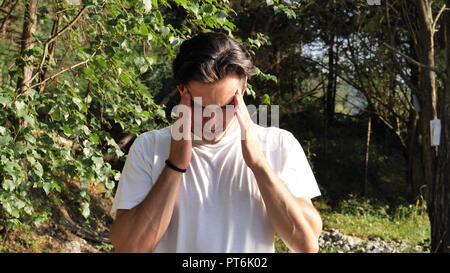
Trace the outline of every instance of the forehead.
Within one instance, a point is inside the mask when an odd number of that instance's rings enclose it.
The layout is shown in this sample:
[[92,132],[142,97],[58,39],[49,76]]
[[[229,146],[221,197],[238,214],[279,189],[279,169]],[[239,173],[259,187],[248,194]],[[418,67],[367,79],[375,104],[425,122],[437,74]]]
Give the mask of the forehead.
[[214,83],[205,83],[197,81],[190,81],[186,86],[190,91],[192,95],[197,96],[219,95],[220,94],[226,95],[233,94],[237,89],[242,87],[243,81],[240,77],[234,74],[232,74]]

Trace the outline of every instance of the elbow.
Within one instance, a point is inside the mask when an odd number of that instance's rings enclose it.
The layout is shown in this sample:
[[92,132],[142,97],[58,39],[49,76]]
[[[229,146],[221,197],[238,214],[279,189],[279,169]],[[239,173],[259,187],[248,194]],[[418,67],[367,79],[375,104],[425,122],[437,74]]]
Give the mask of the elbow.
[[296,253],[318,253],[319,251],[319,245],[318,240],[310,240],[310,242],[303,242],[301,243],[297,246],[292,248],[291,250]]
[[305,253],[318,253],[319,251],[319,245],[318,240],[313,242],[312,242],[308,244],[302,252]]
[[118,234],[118,231],[114,230],[114,225],[111,229],[109,236],[111,242],[114,247],[114,253],[153,253],[156,247],[156,244],[150,242],[145,242],[142,240],[135,240],[131,238],[125,234]]
[[322,232],[322,222],[320,216],[319,216],[311,227],[311,229],[305,234],[303,234],[302,238],[298,238],[294,240],[297,242],[293,244],[294,246],[290,249],[294,252],[299,253],[318,253],[320,249],[319,242],[319,238]]
[[150,253],[154,252],[156,246],[155,245],[147,246],[149,245],[144,245],[137,243],[132,243],[128,241],[122,241],[120,242],[111,240],[112,243],[114,247],[114,252],[117,253]]

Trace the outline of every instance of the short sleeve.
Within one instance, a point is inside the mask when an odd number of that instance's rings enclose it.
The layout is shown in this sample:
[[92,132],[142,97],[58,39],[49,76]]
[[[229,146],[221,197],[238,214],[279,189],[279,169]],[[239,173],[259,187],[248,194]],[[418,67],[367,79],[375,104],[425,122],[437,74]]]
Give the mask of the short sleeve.
[[298,141],[293,134],[287,131],[283,130],[280,134],[281,151],[280,152],[281,170],[279,175],[292,194],[296,197],[306,197],[313,198],[321,195],[320,191],[312,170],[303,149]]
[[152,172],[152,167],[151,163],[148,159],[153,149],[152,136],[151,131],[138,136],[133,143],[128,153],[121,175],[111,211],[112,218],[115,218],[116,211],[119,209],[131,209],[143,201],[150,190],[153,184],[151,172]]

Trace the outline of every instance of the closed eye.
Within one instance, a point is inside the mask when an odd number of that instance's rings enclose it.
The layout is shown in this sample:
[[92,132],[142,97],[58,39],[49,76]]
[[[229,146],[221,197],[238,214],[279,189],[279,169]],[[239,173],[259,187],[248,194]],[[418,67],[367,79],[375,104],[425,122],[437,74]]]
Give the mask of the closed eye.
[[[230,101],[226,104],[220,107],[221,109],[226,110],[226,107],[229,106],[235,106],[234,101],[234,96],[233,96]],[[195,106],[193,107],[198,107],[202,108],[203,111],[206,107],[207,106],[205,106],[197,104],[191,97],[191,105]]]

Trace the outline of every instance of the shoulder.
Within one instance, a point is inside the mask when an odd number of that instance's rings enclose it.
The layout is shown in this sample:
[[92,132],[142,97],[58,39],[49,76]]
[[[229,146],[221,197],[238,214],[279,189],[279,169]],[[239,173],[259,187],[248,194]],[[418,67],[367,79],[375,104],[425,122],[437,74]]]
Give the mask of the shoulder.
[[137,136],[132,145],[131,149],[132,149],[143,154],[148,154],[153,150],[155,146],[162,145],[166,142],[170,142],[171,125],[163,128],[150,130],[142,133]]
[[255,124],[259,135],[261,140],[272,144],[277,144],[281,146],[292,145],[292,143],[298,142],[298,141],[294,135],[289,131],[288,130],[276,127],[265,127]]
[[170,136],[171,130],[171,126],[168,126],[163,128],[150,130],[139,134],[135,140],[135,142],[141,143],[145,143],[153,140],[154,139],[164,138],[168,136]]

